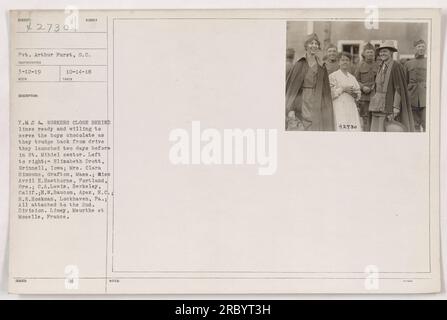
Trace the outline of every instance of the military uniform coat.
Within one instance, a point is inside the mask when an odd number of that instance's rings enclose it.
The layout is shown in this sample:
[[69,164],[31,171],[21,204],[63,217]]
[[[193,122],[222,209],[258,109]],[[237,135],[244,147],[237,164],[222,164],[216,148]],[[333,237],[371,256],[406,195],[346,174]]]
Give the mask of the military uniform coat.
[[413,59],[406,62],[405,67],[407,82],[411,100],[411,107],[426,107],[426,85],[427,63],[427,59],[424,57],[417,57]]
[[[375,83],[375,78],[377,74],[378,70],[378,64],[374,61],[368,64],[366,61],[362,61],[356,69],[354,75],[358,82],[360,86],[362,94],[359,101],[370,101],[371,94],[373,87]],[[370,93],[366,94],[362,91],[364,86],[368,87],[371,89]]]

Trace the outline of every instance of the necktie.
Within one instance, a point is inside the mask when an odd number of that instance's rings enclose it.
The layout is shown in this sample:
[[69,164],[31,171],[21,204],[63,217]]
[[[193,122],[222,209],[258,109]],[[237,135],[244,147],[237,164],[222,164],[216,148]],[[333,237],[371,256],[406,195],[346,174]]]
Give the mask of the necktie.
[[380,83],[382,87],[384,85],[386,72],[388,67],[386,63],[383,63],[383,65],[382,69],[380,73]]

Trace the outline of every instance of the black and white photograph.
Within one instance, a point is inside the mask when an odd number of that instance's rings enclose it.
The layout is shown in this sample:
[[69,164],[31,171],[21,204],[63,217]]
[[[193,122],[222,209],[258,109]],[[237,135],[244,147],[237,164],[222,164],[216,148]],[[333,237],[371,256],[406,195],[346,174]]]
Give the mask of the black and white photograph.
[[444,153],[442,145],[447,118],[441,107],[447,93],[444,39],[446,8],[398,8],[386,8],[369,4],[364,7],[310,7],[272,4],[272,8],[129,8],[91,8],[23,5],[15,10],[11,0],[4,10],[4,61],[0,116],[4,124],[2,156],[4,176],[0,202],[0,300],[33,297],[71,299],[91,297],[104,299],[202,297],[211,302],[214,297],[248,299],[249,303],[177,303],[164,307],[164,319],[215,318],[277,315],[285,308],[262,302],[254,304],[250,298],[311,299],[445,298],[446,218],[442,203]]
[[374,24],[369,24],[364,21],[291,21],[287,23],[285,130],[290,131],[403,132],[426,132],[427,86],[428,24],[424,22],[379,21]]

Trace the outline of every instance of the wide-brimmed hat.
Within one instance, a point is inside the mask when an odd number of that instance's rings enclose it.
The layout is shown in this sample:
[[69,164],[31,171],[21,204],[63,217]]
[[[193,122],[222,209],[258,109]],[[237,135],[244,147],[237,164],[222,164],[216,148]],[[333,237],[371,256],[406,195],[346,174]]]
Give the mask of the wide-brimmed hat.
[[380,52],[381,49],[388,49],[393,52],[397,52],[398,51],[396,47],[394,46],[394,42],[390,40],[384,40],[386,41],[382,41],[380,45],[377,49],[377,52]]
[[388,120],[386,121],[385,122],[385,131],[388,132],[404,132],[408,131],[406,127],[402,123],[395,120]]

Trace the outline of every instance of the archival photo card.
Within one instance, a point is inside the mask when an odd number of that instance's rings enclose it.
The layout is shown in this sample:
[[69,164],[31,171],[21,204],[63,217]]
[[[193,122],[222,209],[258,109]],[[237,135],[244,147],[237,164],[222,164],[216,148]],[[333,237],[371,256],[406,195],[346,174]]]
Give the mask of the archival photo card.
[[276,10],[21,10],[10,11],[11,165],[9,292],[23,294],[45,293],[170,294],[423,293],[440,291],[439,189],[440,89],[441,42],[440,11],[435,9],[376,9]]

